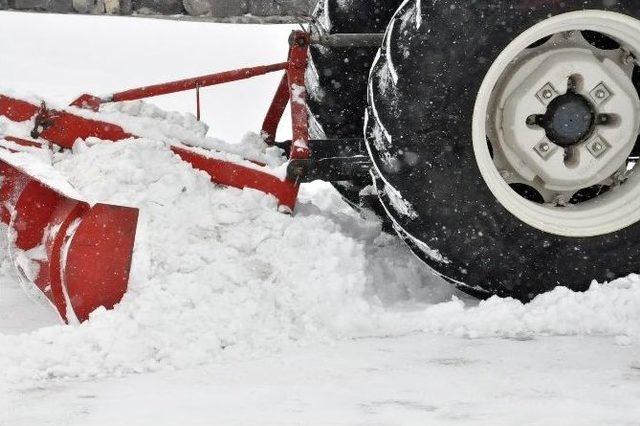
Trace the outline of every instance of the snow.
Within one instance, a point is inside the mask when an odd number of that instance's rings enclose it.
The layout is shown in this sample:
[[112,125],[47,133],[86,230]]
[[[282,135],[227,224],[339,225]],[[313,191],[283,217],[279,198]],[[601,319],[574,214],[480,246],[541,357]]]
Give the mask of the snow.
[[72,113],[91,119],[98,119],[117,124],[128,133],[163,141],[169,145],[179,145],[184,144],[203,154],[210,152],[209,156],[223,158],[240,163],[247,167],[255,167],[257,162],[275,168],[284,165],[283,151],[276,147],[268,147],[260,136],[254,132],[248,132],[244,134],[238,143],[228,143],[217,138],[207,137],[208,127],[204,122],[199,122],[193,114],[164,111],[153,105],[142,101],[123,102],[101,106],[99,114],[91,111],[75,108],[68,108]]
[[237,361],[199,369],[79,382],[32,384],[22,386],[7,398],[5,415],[0,414],[0,419],[12,425],[114,425],[238,424],[247,425],[399,425],[570,425],[637,424],[640,413],[637,402],[640,371],[631,367],[636,354],[630,347],[614,347],[605,339],[543,338],[532,340],[495,340],[471,341],[439,336],[414,335],[399,338],[367,339],[308,349],[292,349],[284,356],[271,356],[253,360]]
[[[186,116],[166,112],[138,102],[110,110],[113,118],[139,124],[145,138],[113,144],[94,140],[76,143],[73,151],[31,157],[34,164],[54,170],[86,199],[140,207],[141,213],[129,292],[115,311],[98,310],[86,324],[67,326],[57,324],[51,308],[24,297],[5,251],[0,253],[0,424],[427,424],[634,424],[640,416],[640,277],[634,276],[611,283],[594,284],[586,294],[560,288],[525,305],[515,300],[494,298],[481,303],[460,294],[428,272],[397,238],[381,233],[380,223],[360,217],[348,208],[329,185],[317,183],[304,187],[295,217],[278,213],[275,200],[258,192],[217,187],[166,148],[172,138],[201,140],[206,128]],[[102,91],[114,90],[116,83],[152,79],[159,74],[187,76],[191,67],[223,68],[231,61],[269,61],[272,52],[286,50],[287,27],[249,27],[228,25],[1,13],[0,32],[5,40],[18,28],[28,26],[36,32],[1,48],[8,63],[0,71],[1,83],[23,91],[37,85],[45,97],[72,99],[82,81]],[[209,133],[232,142],[241,140],[245,129],[256,129],[276,80],[255,85],[257,95],[244,99],[245,109],[224,123],[214,120]],[[206,66],[199,55],[172,61],[172,53],[184,51],[184,40],[207,45]],[[32,54],[43,41],[51,48],[71,35],[92,34],[86,39],[75,37],[69,52]],[[267,159],[263,145],[246,140],[230,149]],[[185,38],[165,39],[153,49],[142,48],[161,31]],[[228,44],[219,40],[235,40],[248,50],[226,49],[219,57],[208,52]],[[224,111],[243,94],[234,84],[235,94],[222,93]],[[158,102],[167,109],[187,110],[179,99]],[[258,35],[264,43],[253,49],[250,39]],[[228,145],[214,138],[209,141],[219,147]]]
[[[392,315],[387,321],[387,312],[375,301],[367,302],[364,293],[368,284],[382,288],[385,283],[375,282],[378,276],[390,274],[367,265],[386,261],[392,262],[400,244],[397,240],[380,235],[379,224],[366,222],[353,215],[341,214],[334,218],[319,213],[314,205],[300,205],[295,218],[277,212],[276,200],[255,191],[218,188],[211,184],[208,175],[195,171],[160,143],[149,140],[132,140],[119,143],[76,144],[74,151],[55,155],[55,168],[68,177],[73,186],[93,200],[140,207],[141,215],[128,294],[115,312],[97,312],[90,322],[79,327],[53,327],[24,336],[0,338],[0,365],[8,366],[7,375],[11,379],[100,376],[171,368],[176,369],[198,366],[221,357],[248,356],[274,351],[292,343],[324,342],[364,335],[414,331],[414,325]],[[400,251],[402,257],[396,263],[411,261],[415,273],[403,275],[421,284],[420,266],[404,251]],[[376,241],[378,247],[365,252]]]
[[[0,148],[0,160],[23,172],[50,187],[58,189],[61,193],[71,198],[82,200],[82,196],[73,186],[69,185],[67,179],[55,170],[51,165],[44,161],[40,161],[39,154],[45,150],[37,150],[39,153],[34,155],[34,149],[28,149],[27,152],[9,152]],[[42,155],[48,156],[46,153]]]

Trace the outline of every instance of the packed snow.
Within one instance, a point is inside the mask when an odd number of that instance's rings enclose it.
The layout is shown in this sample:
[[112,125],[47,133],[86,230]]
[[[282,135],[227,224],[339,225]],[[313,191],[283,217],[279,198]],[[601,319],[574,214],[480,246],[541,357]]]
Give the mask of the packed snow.
[[[114,311],[97,310],[84,325],[61,325],[50,307],[23,293],[7,251],[0,251],[0,424],[169,424],[254,423],[273,424],[528,424],[634,424],[640,416],[637,403],[640,398],[640,277],[633,276],[610,283],[596,283],[584,294],[559,288],[525,305],[515,300],[494,298],[481,303],[461,294],[427,270],[396,237],[382,233],[380,222],[354,213],[327,183],[305,185],[294,216],[278,213],[276,200],[259,192],[218,187],[166,148],[175,139],[205,148],[225,149],[280,168],[280,153],[266,148],[257,134],[243,135],[214,120],[209,129],[190,115],[165,111],[183,106],[163,99],[163,109],[141,102],[111,106],[106,114],[115,121],[135,127],[145,138],[114,143],[95,140],[79,141],[71,152],[3,154],[3,159],[29,161],[58,175],[85,199],[138,207],[141,213],[129,291]],[[78,94],[77,75],[65,78],[64,70],[48,73],[45,88],[41,69],[56,63],[48,49],[77,31],[97,34],[90,43],[75,39],[81,47],[97,43],[108,33],[114,62],[127,63],[127,69],[101,68],[93,78],[98,90],[108,91],[119,78],[145,80],[146,72],[172,74],[190,60],[171,61],[170,50],[185,48],[175,40],[157,48],[169,51],[153,61],[148,54],[137,57],[138,49],[164,29],[177,37],[197,34],[213,48],[224,43],[214,35],[247,42],[258,35],[271,43],[267,52],[254,48],[252,61],[269,62],[286,53],[286,35],[290,27],[248,27],[232,25],[5,14],[0,14],[0,33],[5,40],[15,29],[30,25],[37,33],[0,48],[7,52],[0,74],[1,83],[27,92],[31,82],[44,88],[44,97],[60,96],[60,87],[75,87],[68,100]],[[266,107],[245,97],[243,115],[233,121],[242,129],[253,128]],[[248,60],[226,47],[223,60],[208,52],[209,67],[227,67]],[[92,50],[88,59],[66,54],[65,59],[89,71],[95,58]],[[258,98],[276,87],[273,80],[261,83]],[[36,43],[46,57],[33,57]],[[5,123],[1,132],[20,130]],[[141,409],[153,403],[155,412]],[[141,39],[129,43],[132,33]],[[111,71],[108,84],[101,79]]]

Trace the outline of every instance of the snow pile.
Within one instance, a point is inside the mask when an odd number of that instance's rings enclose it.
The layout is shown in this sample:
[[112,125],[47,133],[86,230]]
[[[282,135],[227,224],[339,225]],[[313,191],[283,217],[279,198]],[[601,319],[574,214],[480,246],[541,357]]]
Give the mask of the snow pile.
[[619,343],[628,343],[640,341],[640,276],[633,276],[606,284],[593,283],[588,292],[577,293],[563,287],[537,297],[534,301],[526,305],[516,300],[494,297],[470,309],[463,301],[454,298],[451,302],[432,306],[417,316],[423,316],[421,330],[472,338],[491,337],[520,338],[532,338],[536,336],[561,335],[592,335],[617,336]]
[[[640,278],[634,277],[605,285],[596,284],[585,294],[558,289],[526,305],[513,300],[494,299],[479,303],[452,298],[452,289],[431,278],[396,238],[381,234],[379,224],[362,219],[341,206],[336,194],[325,187],[306,194],[295,218],[277,212],[275,200],[258,192],[212,186],[207,175],[193,169],[171,152],[162,141],[140,139],[114,143],[77,143],[73,152],[54,153],[51,162],[86,199],[140,207],[141,214],[129,292],[115,311],[96,311],[89,322],[75,326],[53,326],[18,336],[0,335],[0,376],[8,379],[109,376],[136,372],[187,368],[229,358],[257,356],[297,344],[328,343],[336,340],[372,336],[394,336],[423,331],[469,337],[533,338],[538,335],[618,335],[620,344],[640,340]],[[6,275],[6,259],[0,259],[0,274]]]
[[[141,207],[141,216],[129,293],[115,312],[97,312],[89,323],[79,326],[46,328],[29,335],[0,337],[0,371],[16,377],[88,376],[171,368],[182,368],[209,362],[227,353],[243,356],[274,350],[292,342],[328,341],[371,332],[370,319],[372,308],[362,295],[371,276],[367,273],[367,249],[362,241],[378,233],[376,224],[360,223],[359,239],[345,235],[338,222],[301,207],[301,213],[294,218],[277,212],[275,200],[255,191],[218,188],[211,184],[207,175],[193,170],[168,150],[163,143],[147,140],[137,140],[118,143],[77,144],[74,155],[67,153],[56,154],[55,167],[69,177],[71,184],[90,199]],[[422,280],[417,262],[405,275],[415,282]],[[398,245],[392,239],[387,244]]]
[[134,101],[109,104],[102,106],[99,114],[76,108],[74,112],[85,117],[98,119],[118,124],[130,133],[171,144],[180,143],[199,148],[218,151],[274,167],[281,166],[284,162],[283,153],[279,148],[267,146],[262,138],[254,133],[247,133],[239,144],[230,144],[216,138],[206,137],[209,127],[190,113],[167,112],[149,103],[142,101]]

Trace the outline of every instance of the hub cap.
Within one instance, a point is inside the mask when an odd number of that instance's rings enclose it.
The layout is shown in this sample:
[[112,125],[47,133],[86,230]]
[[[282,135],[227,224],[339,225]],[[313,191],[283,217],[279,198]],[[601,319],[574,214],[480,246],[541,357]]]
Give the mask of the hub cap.
[[542,127],[545,131],[547,137],[551,142],[564,148],[572,146],[580,143],[586,141],[593,132],[595,125],[595,115],[593,107],[587,99],[579,94],[572,90],[568,90],[566,94],[557,97],[550,102],[544,115],[532,115],[527,124]]

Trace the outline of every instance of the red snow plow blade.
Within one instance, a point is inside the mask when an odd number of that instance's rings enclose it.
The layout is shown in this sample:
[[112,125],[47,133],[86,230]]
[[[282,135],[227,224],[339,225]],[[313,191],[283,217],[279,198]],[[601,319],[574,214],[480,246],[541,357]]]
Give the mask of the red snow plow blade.
[[100,307],[111,308],[121,300],[127,288],[138,215],[138,209],[100,204],[92,206],[51,187],[13,164],[6,158],[0,158],[0,220],[9,226],[9,240],[18,251],[13,253],[16,266],[21,277],[37,287],[49,299],[65,322],[82,321],[88,319],[90,313]]

